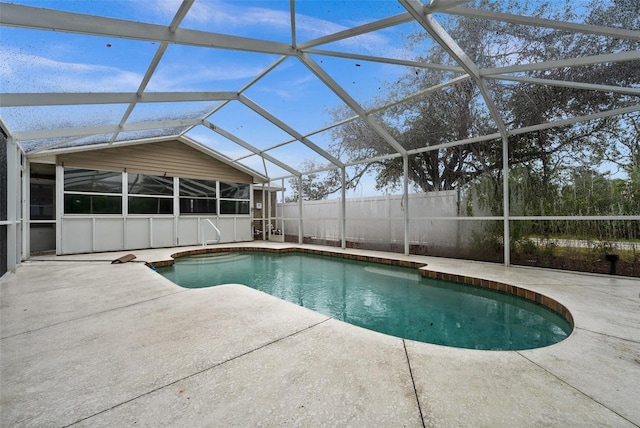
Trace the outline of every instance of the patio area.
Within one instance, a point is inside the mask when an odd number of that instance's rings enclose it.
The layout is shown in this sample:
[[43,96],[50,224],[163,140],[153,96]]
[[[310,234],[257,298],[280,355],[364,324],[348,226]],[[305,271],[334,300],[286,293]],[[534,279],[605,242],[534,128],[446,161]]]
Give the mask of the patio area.
[[[359,328],[238,284],[199,289],[181,289],[141,263],[171,259],[169,255],[189,248],[175,248],[32,258],[0,281],[0,382],[1,426],[298,426],[419,427],[486,426],[639,427],[640,419],[640,281],[636,279],[529,268],[428,257],[325,247],[321,249],[425,262],[431,270],[503,282],[542,293],[565,305],[573,315],[576,327],[570,337],[556,345],[534,350],[501,352],[458,349],[410,341]],[[251,245],[282,248],[298,245],[263,242],[223,245],[227,247]],[[132,252],[137,262],[111,265],[111,261]]]

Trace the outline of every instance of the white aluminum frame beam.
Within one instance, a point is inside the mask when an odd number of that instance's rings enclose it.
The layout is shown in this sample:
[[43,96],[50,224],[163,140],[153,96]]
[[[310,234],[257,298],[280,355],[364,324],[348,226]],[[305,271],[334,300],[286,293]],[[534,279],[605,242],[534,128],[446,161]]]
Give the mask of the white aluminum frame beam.
[[416,92],[405,97],[396,100],[387,104],[367,110],[367,114],[370,114],[384,110],[388,108],[392,107],[419,97],[439,90],[452,85],[471,78],[468,74],[464,74],[448,81],[432,86]]
[[31,157],[38,154],[43,152],[47,152],[56,148],[60,146],[66,145],[72,143],[85,137],[86,136],[78,136],[80,137],[70,138],[70,139],[59,142],[46,145],[35,150],[31,151],[27,154]]
[[471,0],[430,0],[429,4],[425,4],[424,9],[426,13],[431,13],[441,11],[447,11],[452,8],[460,4],[468,3]]
[[640,40],[640,31],[611,27],[600,26],[577,23],[566,22],[530,16],[517,15],[486,10],[476,9],[461,7],[446,10],[447,14],[498,21],[521,25],[549,28],[563,31],[597,35],[604,36],[611,38],[618,38],[630,40]]
[[234,92],[146,92],[140,96],[134,92],[68,92],[62,93],[51,92],[47,93],[2,93],[1,107],[26,107],[76,105],[101,104],[128,104],[133,102],[140,103],[159,103],[201,101],[225,101],[238,99],[238,94]]
[[393,16],[359,26],[347,29],[299,44],[296,48],[303,50],[317,46],[327,44],[383,29],[400,24],[410,22],[413,18],[407,13],[402,13]]
[[485,77],[507,73],[513,73],[571,67],[617,62],[635,61],[640,60],[640,51],[626,51],[617,53],[589,56],[559,60],[547,61],[535,63],[484,69],[480,70],[480,76]]
[[14,133],[14,137],[19,141],[81,136],[87,136],[99,134],[108,134],[120,131],[124,132],[148,130],[191,126],[202,123],[202,119],[183,119],[155,122],[144,122],[127,124],[121,128],[119,125],[110,125],[93,127],[67,128],[27,131]]
[[0,18],[0,25],[51,31],[120,38],[127,39],[213,48],[284,55],[295,55],[294,51],[288,44],[244,37],[234,36],[202,31],[177,28],[174,33],[166,26],[98,16],[25,6],[3,3]]
[[382,57],[333,51],[314,49],[305,49],[303,52],[310,54],[358,60],[388,64],[400,65],[404,66],[444,71],[464,73],[464,69],[461,67],[431,63]]
[[509,131],[509,135],[516,135],[545,129],[549,129],[597,119],[640,111],[640,104],[591,114],[560,120],[550,122],[516,129]]
[[236,95],[242,94],[244,92],[263,78],[282,63],[282,62],[288,58],[288,56],[282,56],[275,61],[259,74],[243,87],[240,89]]
[[290,15],[291,37],[291,46],[295,48],[297,44],[296,29],[295,5],[295,0],[290,0],[289,5],[290,3]]
[[142,94],[121,92],[91,92],[87,93],[1,93],[0,106],[5,107],[22,107],[45,106],[118,104],[141,103],[182,102],[205,101],[219,101],[238,100],[238,95],[234,92],[146,92]]
[[572,81],[558,80],[506,75],[503,74],[499,75],[487,76],[488,79],[494,79],[498,81],[512,81],[544,86],[555,86],[576,89],[591,90],[595,91],[617,93],[638,96],[640,95],[640,88],[626,87],[578,82]]
[[413,155],[436,150],[463,145],[493,140],[499,139],[503,136],[498,131],[496,133],[459,140],[449,142],[430,146],[426,146],[421,148],[411,150],[407,153],[410,155]]

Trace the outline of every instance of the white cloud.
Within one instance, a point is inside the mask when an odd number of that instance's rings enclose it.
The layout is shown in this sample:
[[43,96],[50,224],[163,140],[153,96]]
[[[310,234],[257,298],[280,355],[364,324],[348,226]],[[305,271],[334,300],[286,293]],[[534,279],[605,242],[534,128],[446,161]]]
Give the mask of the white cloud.
[[3,82],[1,90],[12,92],[94,92],[117,91],[135,91],[142,80],[142,76],[138,73],[120,69],[116,67],[90,64],[59,61],[41,56],[26,53],[20,50],[1,48],[0,52],[3,60],[0,64],[0,76]]
[[[234,3],[219,1],[211,1],[207,2],[195,2],[184,21],[187,27],[189,23],[199,25],[206,24],[206,30],[217,33],[225,33],[232,32],[238,28],[258,28],[265,30],[290,31],[291,25],[290,12],[286,10],[275,10],[266,8],[242,6],[242,2]],[[398,48],[389,37],[379,34],[366,34],[336,42],[339,45],[347,49],[354,49],[374,55],[385,53],[395,57],[404,54],[406,50]],[[298,34],[304,34],[306,39],[314,39],[345,30],[350,27],[323,19],[297,13],[296,18],[296,29]]]
[[184,22],[206,23],[210,31],[219,33],[223,33],[232,28],[251,26],[268,26],[272,28],[289,28],[290,24],[289,12],[257,7],[248,7],[220,1],[212,2],[195,2],[186,17]]
[[[191,64],[187,66],[174,63],[158,69],[151,80],[147,89],[153,91],[173,91],[202,89],[215,82],[226,81],[249,80],[263,71],[267,65],[248,65],[218,61],[215,65],[201,64]],[[241,85],[239,83],[237,86],[229,87],[225,90],[239,90]],[[230,85],[226,82],[226,86]]]
[[305,88],[309,82],[312,82],[316,80],[315,76],[309,74],[298,78],[282,81],[280,87],[277,87],[273,85],[262,85],[258,84],[255,89],[258,91],[275,95],[279,98],[289,99],[298,98],[305,95]]

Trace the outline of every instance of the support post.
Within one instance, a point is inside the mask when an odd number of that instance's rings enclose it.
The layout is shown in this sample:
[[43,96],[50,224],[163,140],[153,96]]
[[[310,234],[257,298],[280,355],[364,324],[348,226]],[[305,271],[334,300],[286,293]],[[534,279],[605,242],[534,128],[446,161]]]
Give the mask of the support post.
[[[56,191],[55,200],[57,201],[55,211],[56,209],[56,255],[61,255],[63,252],[63,226],[64,218],[63,220],[64,208],[64,167],[60,165],[56,165],[55,171],[56,175],[55,186]],[[123,200],[126,201],[127,197],[123,193]],[[126,206],[123,209],[123,213],[127,213]],[[126,186],[124,186],[124,190],[126,191]]]
[[403,153],[403,205],[404,209],[403,213],[404,227],[404,255],[409,255],[410,251],[409,238],[409,213],[408,190],[408,155]]
[[21,203],[22,221],[21,233],[22,245],[21,244],[22,250],[21,260],[27,260],[31,252],[30,245],[31,221],[30,208],[30,203],[31,199],[30,192],[31,177],[30,168],[30,162],[26,158],[21,181],[22,193]]
[[298,236],[298,243],[301,244],[303,243],[303,212],[302,189],[302,173],[298,177],[298,231],[299,229]]
[[503,136],[502,141],[502,151],[503,173],[503,243],[504,243],[503,247],[504,266],[510,266],[510,224],[509,219],[510,215],[509,194],[509,156],[508,137]]
[[267,211],[266,206],[266,196],[267,188],[265,187],[265,183],[262,183],[262,193],[261,191],[262,197],[261,201],[262,211],[262,222],[261,220],[262,228],[262,240],[265,241],[266,239],[266,229],[267,219],[266,215]]
[[340,212],[340,226],[341,246],[342,250],[346,248],[346,168],[342,165],[341,172],[341,189]]
[[18,229],[17,225],[18,221],[18,193],[20,188],[18,183],[19,171],[19,154],[17,145],[13,137],[9,136],[7,140],[7,198],[6,202],[7,210],[7,271],[15,272],[18,262]]
[[264,192],[262,197],[266,197],[266,204],[267,205],[263,204],[263,209],[266,213],[266,224],[264,230],[265,235],[267,240],[271,240],[272,215],[271,198],[271,192],[270,187],[266,191],[266,196]]
[[282,194],[281,205],[281,219],[280,221],[282,238],[284,243],[286,241],[285,228],[285,182],[283,177],[281,180],[281,190]]
[[178,177],[173,177],[173,187],[174,191],[173,198],[173,211],[174,235],[173,240],[174,246],[179,246],[179,230],[180,210],[179,187],[180,183]]

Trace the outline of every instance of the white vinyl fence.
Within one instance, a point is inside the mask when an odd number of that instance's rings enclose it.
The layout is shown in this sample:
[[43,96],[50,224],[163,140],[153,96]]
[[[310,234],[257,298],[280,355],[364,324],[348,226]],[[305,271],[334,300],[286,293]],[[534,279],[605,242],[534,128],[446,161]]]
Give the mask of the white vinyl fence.
[[[409,195],[409,241],[411,245],[418,245],[440,247],[458,247],[468,240],[470,223],[457,221],[458,216],[458,191],[442,191]],[[384,195],[371,197],[350,198],[346,200],[346,241],[353,243],[365,243],[387,245],[404,245],[404,211],[402,195]],[[303,236],[306,240],[317,241],[331,241],[340,242],[340,199],[332,200],[304,201],[302,211]],[[278,213],[284,218],[278,218],[277,228],[282,230],[286,236],[298,236],[299,224],[299,207],[297,202],[284,203],[284,213],[282,204],[278,204]]]

